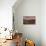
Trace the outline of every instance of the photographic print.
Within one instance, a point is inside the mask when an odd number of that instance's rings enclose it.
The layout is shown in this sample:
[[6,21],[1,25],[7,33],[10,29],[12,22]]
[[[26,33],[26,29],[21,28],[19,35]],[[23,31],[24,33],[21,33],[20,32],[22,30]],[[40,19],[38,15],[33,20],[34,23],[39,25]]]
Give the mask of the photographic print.
[[34,16],[23,16],[23,24],[35,24],[36,22],[36,17]]

